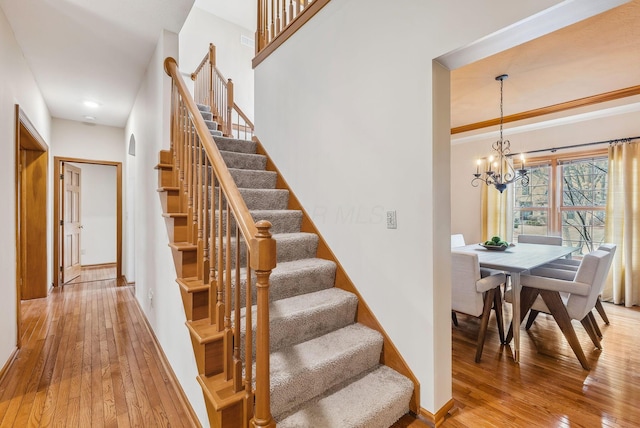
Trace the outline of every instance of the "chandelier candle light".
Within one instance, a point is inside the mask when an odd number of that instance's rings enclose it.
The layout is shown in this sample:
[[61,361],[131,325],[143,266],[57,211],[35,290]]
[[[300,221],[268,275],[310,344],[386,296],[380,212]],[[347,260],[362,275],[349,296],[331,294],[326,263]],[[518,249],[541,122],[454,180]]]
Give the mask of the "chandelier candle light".
[[[506,189],[508,184],[522,179],[522,186],[527,186],[529,182],[529,177],[524,166],[525,162],[523,153],[520,157],[521,161],[520,169],[515,170],[512,163],[509,159],[511,141],[503,139],[503,82],[509,75],[503,74],[494,78],[500,82],[500,117],[499,140],[493,143],[492,148],[497,152],[496,156],[492,155],[485,159],[478,159],[477,162],[476,172],[471,182],[474,187],[478,186],[478,180],[489,186],[493,185],[501,193]],[[485,163],[484,173],[479,172],[483,163]]]

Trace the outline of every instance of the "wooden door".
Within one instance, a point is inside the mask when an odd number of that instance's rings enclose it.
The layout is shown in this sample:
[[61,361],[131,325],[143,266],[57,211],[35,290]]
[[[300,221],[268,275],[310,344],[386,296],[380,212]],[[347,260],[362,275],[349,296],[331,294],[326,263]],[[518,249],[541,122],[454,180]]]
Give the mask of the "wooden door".
[[64,193],[63,197],[62,208],[63,219],[62,224],[63,229],[62,252],[62,283],[66,283],[79,276],[81,272],[80,253],[81,232],[80,201],[81,179],[81,169],[68,163],[64,163],[62,176]]

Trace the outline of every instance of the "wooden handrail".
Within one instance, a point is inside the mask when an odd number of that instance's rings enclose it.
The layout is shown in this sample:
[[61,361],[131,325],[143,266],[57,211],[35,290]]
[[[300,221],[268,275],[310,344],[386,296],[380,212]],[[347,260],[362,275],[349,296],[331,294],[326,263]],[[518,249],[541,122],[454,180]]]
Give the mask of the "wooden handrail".
[[[252,62],[254,68],[299,29],[331,0],[257,0],[257,26],[255,37],[256,55]],[[285,7],[288,2],[289,7]]]
[[208,105],[215,117],[224,136],[240,138],[249,140],[253,137],[254,125],[248,117],[234,101],[234,89],[232,80],[225,78],[221,71],[216,67],[216,46],[211,42],[208,52],[196,69],[191,75],[191,79],[195,82],[194,87],[194,96],[197,103]]
[[214,142],[208,129],[196,105],[179,73],[176,60],[168,56],[164,62],[164,67],[166,72],[173,80],[191,115],[198,134],[203,143],[206,152],[217,175],[220,186],[227,197],[233,213],[237,216],[236,220],[243,236],[249,242],[253,242],[258,230],[240,193],[217,147]]
[[[233,393],[243,394],[246,413],[243,420],[255,427],[275,427],[270,408],[269,339],[269,278],[276,265],[276,243],[270,232],[271,225],[267,220],[255,223],[194,100],[191,96],[179,72],[175,59],[169,57],[164,60],[164,69],[172,79],[171,153],[174,165],[174,181],[181,193],[180,206],[187,215],[187,243],[173,243],[178,248],[197,250],[196,278],[209,283],[209,323],[222,338],[223,353],[222,378],[225,382],[231,382]],[[252,389],[251,334],[247,333],[244,362],[242,358],[240,335],[240,266],[243,254],[246,254],[246,321],[251,322],[251,270],[256,272],[257,322],[255,353],[255,394]],[[233,86],[230,79],[227,83],[227,129],[232,130]],[[210,58],[201,64],[200,70],[210,69],[213,74],[215,59]],[[210,99],[217,95],[211,85],[199,94],[211,91]],[[197,84],[200,75],[195,72]],[[251,330],[251,324],[247,324],[247,330]],[[237,289],[232,292],[233,283]],[[242,250],[243,239],[246,246]]]
[[254,131],[254,125],[248,117],[241,109],[238,105],[234,103],[233,106],[234,109],[240,117],[244,120],[246,124],[251,130],[252,131]]

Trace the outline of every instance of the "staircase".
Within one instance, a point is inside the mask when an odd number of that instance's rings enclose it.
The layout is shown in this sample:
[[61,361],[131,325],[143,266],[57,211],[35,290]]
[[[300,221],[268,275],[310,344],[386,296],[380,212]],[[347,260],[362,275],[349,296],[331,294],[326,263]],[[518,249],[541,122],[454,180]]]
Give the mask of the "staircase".
[[[269,277],[269,401],[271,414],[278,427],[389,427],[411,410],[417,414],[417,382],[399,373],[381,361],[411,375],[403,361],[355,290],[350,290],[341,267],[327,257],[319,258],[318,253],[326,254],[326,245],[309,225],[310,221],[293,196],[258,142],[222,137],[209,106],[197,106],[226,165],[254,221],[266,220],[272,225],[270,231],[277,244],[277,265]],[[250,386],[233,388],[224,368],[233,348],[238,361],[251,361],[235,371],[236,380],[260,370],[256,365],[256,343],[260,336],[255,304],[250,311],[237,305],[225,319],[211,308],[225,300],[211,291],[210,279],[214,276],[215,265],[224,265],[236,273],[229,278],[231,294],[237,302],[257,302],[257,286],[246,287],[259,282],[255,271],[247,276],[246,242],[232,236],[229,241],[216,240],[210,247],[225,255],[210,262],[212,275],[197,261],[203,254],[202,246],[188,242],[188,235],[196,233],[176,169],[174,153],[164,151],[160,153],[159,190],[168,230],[186,316],[209,415],[210,424],[217,427],[272,426],[270,421],[249,420],[253,416],[254,392],[256,404],[260,399],[254,376]],[[213,211],[208,212],[222,231],[235,229],[236,221],[220,203],[218,193],[214,192]],[[215,326],[221,323],[239,326],[238,338],[232,339]],[[199,147],[192,158],[204,159],[207,153]],[[254,346],[238,348],[238,343],[247,341]],[[205,164],[204,169],[211,178],[211,165]],[[238,259],[228,260],[230,254],[237,251]]]

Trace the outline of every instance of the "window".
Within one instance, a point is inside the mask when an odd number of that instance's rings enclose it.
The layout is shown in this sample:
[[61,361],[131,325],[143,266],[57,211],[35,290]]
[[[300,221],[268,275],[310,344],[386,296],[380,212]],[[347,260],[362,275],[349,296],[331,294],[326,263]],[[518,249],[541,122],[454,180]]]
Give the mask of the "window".
[[562,235],[564,245],[581,247],[583,254],[590,252],[604,241],[604,225],[606,204],[608,159],[606,152],[600,152],[568,157],[553,156],[530,160],[531,166],[527,168],[530,179],[529,185],[525,188],[520,181],[514,184],[513,236],[515,240],[519,234]]

